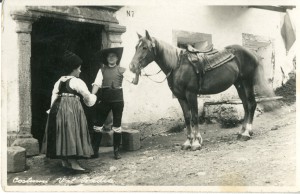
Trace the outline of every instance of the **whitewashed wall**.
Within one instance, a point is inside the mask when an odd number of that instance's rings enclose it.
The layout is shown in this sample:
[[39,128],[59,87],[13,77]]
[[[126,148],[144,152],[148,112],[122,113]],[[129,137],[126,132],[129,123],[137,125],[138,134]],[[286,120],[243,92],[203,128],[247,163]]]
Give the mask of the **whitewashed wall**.
[[[268,37],[274,40],[274,44],[276,59],[276,64],[274,86],[279,87],[282,81],[281,66],[287,74],[292,70],[291,56],[287,57],[283,41],[280,32],[283,20],[283,13],[240,6],[194,6],[188,5],[184,6],[179,5],[142,6],[128,6],[124,7],[117,12],[117,17],[121,25],[126,26],[127,30],[122,36],[123,44],[125,49],[122,61],[122,65],[127,68],[134,54],[134,49],[138,39],[136,33],[145,34],[145,30],[149,31],[150,35],[169,43],[172,44],[172,30],[179,30],[212,34],[212,40],[215,47],[221,49],[226,46],[232,44],[238,44],[242,45],[242,33],[248,33],[260,36]],[[142,77],[138,86],[133,86],[129,84],[125,84],[125,92],[126,104],[124,118],[124,122],[142,121],[154,121],[160,118],[169,117],[182,116],[182,114],[177,100],[173,98],[166,82],[159,84],[152,82],[148,78]],[[228,98],[237,97],[237,93],[234,87],[218,95],[212,96],[215,98]],[[154,62],[146,68],[146,73],[155,73],[160,69]],[[159,75],[152,78],[159,81],[163,79],[165,75]],[[291,55],[295,51],[290,51]]]
[[[3,9],[2,32],[2,46],[1,50],[2,54],[1,65],[1,86],[2,91],[1,95],[2,99],[2,121],[8,121],[6,122],[2,122],[2,127],[6,128],[8,132],[9,131],[18,131],[19,129],[19,94],[19,89],[18,66],[18,60],[15,58],[19,56],[18,43],[16,29],[17,26],[15,21],[10,16],[11,11],[15,11],[25,9],[25,6],[17,7],[10,7],[8,6]],[[6,4],[3,5],[6,6]]]
[[[287,57],[280,31],[283,19],[282,13],[243,7],[234,7],[230,6],[222,7],[193,6],[189,5],[184,6],[172,5],[161,5],[159,6],[125,6],[117,12],[117,17],[121,25],[126,26],[127,30],[122,36],[123,44],[125,49],[122,61],[122,65],[127,68],[134,54],[134,49],[137,39],[136,31],[144,35],[146,28],[151,35],[166,42],[172,44],[172,30],[179,30],[212,34],[213,44],[218,48],[222,48],[230,44],[242,44],[242,33],[249,33],[257,35],[269,37],[275,40],[276,64],[275,81],[277,86],[281,84],[282,78],[282,74],[280,68],[282,65],[287,75],[292,68],[292,60],[296,49],[293,46]],[[124,83],[125,91],[125,106],[123,122],[127,123],[132,122],[154,122],[161,118],[182,118],[182,112],[176,99],[172,97],[172,94],[168,87],[166,82],[159,84],[153,82],[144,77],[142,77],[138,86],[131,85],[128,83]],[[2,122],[2,128],[6,128],[9,131],[18,131],[19,118],[18,79],[18,66],[16,56],[18,56],[17,34],[15,33],[16,25],[15,21],[11,18],[10,13],[15,10],[24,9],[24,6],[18,7],[5,7],[3,14],[2,37],[2,64],[1,71],[2,103],[2,119],[8,122]],[[154,62],[146,68],[147,73],[155,73],[160,69]],[[227,92],[213,97],[218,98],[222,98],[226,97],[228,92],[233,96],[237,96],[234,88],[230,88]],[[161,74],[152,78],[158,81],[164,79],[165,75]],[[129,10],[132,16],[126,15]]]

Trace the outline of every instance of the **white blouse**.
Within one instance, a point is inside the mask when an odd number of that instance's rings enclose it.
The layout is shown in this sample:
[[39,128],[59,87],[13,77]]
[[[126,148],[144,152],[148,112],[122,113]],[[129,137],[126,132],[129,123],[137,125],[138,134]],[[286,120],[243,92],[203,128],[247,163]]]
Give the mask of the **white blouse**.
[[83,96],[83,100],[86,105],[90,107],[94,105],[97,99],[96,95],[92,94],[91,94],[86,85],[82,80],[73,76],[63,76],[55,83],[54,88],[52,92],[51,103],[51,108],[55,100],[58,96],[59,89],[59,85],[61,81],[64,82],[71,78],[72,78],[69,83],[70,88],[74,90]]

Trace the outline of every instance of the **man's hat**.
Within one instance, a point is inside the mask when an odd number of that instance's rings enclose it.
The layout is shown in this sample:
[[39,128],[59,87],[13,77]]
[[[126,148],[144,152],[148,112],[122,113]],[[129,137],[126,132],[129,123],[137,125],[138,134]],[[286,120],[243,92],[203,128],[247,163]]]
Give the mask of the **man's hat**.
[[118,59],[117,63],[119,66],[120,61],[122,57],[123,51],[123,47],[113,47],[115,48],[110,48],[104,49],[99,52],[100,60],[103,64],[108,65],[107,58],[108,54],[111,53],[115,53],[117,55]]

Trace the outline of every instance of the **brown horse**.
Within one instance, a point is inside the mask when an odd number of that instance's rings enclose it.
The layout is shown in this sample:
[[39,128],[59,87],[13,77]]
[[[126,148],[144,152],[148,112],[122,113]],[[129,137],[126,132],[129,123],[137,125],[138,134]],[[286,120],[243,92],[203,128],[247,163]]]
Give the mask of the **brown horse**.
[[[130,69],[133,73],[140,74],[142,68],[146,67],[150,63],[155,61],[161,69],[166,75],[169,87],[178,100],[182,108],[187,129],[187,139],[181,149],[186,149],[197,150],[201,148],[202,140],[198,124],[198,104],[197,100],[198,88],[198,76],[187,58],[179,55],[181,49],[172,46],[153,37],[152,38],[147,31],[145,38],[138,34],[139,38],[135,54],[130,64]],[[257,105],[254,92],[254,85],[257,85],[257,92],[269,96],[273,94],[272,89],[268,86],[264,76],[262,65],[258,61],[257,57],[248,50],[239,45],[232,45],[225,48],[235,56],[232,60],[216,68],[205,73],[203,77],[201,94],[216,94],[224,91],[232,85],[236,87],[239,96],[242,101],[245,113],[242,128],[238,136],[243,140],[248,140],[252,134],[252,124],[255,110]]]

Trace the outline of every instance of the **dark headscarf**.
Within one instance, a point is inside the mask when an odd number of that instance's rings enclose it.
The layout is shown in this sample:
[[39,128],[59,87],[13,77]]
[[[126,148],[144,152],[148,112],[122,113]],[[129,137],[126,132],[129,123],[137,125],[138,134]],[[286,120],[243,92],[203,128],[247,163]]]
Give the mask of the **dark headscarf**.
[[66,74],[69,74],[75,69],[82,65],[83,62],[81,58],[74,53],[68,50],[66,50],[63,55],[62,60],[63,67],[65,71]]

